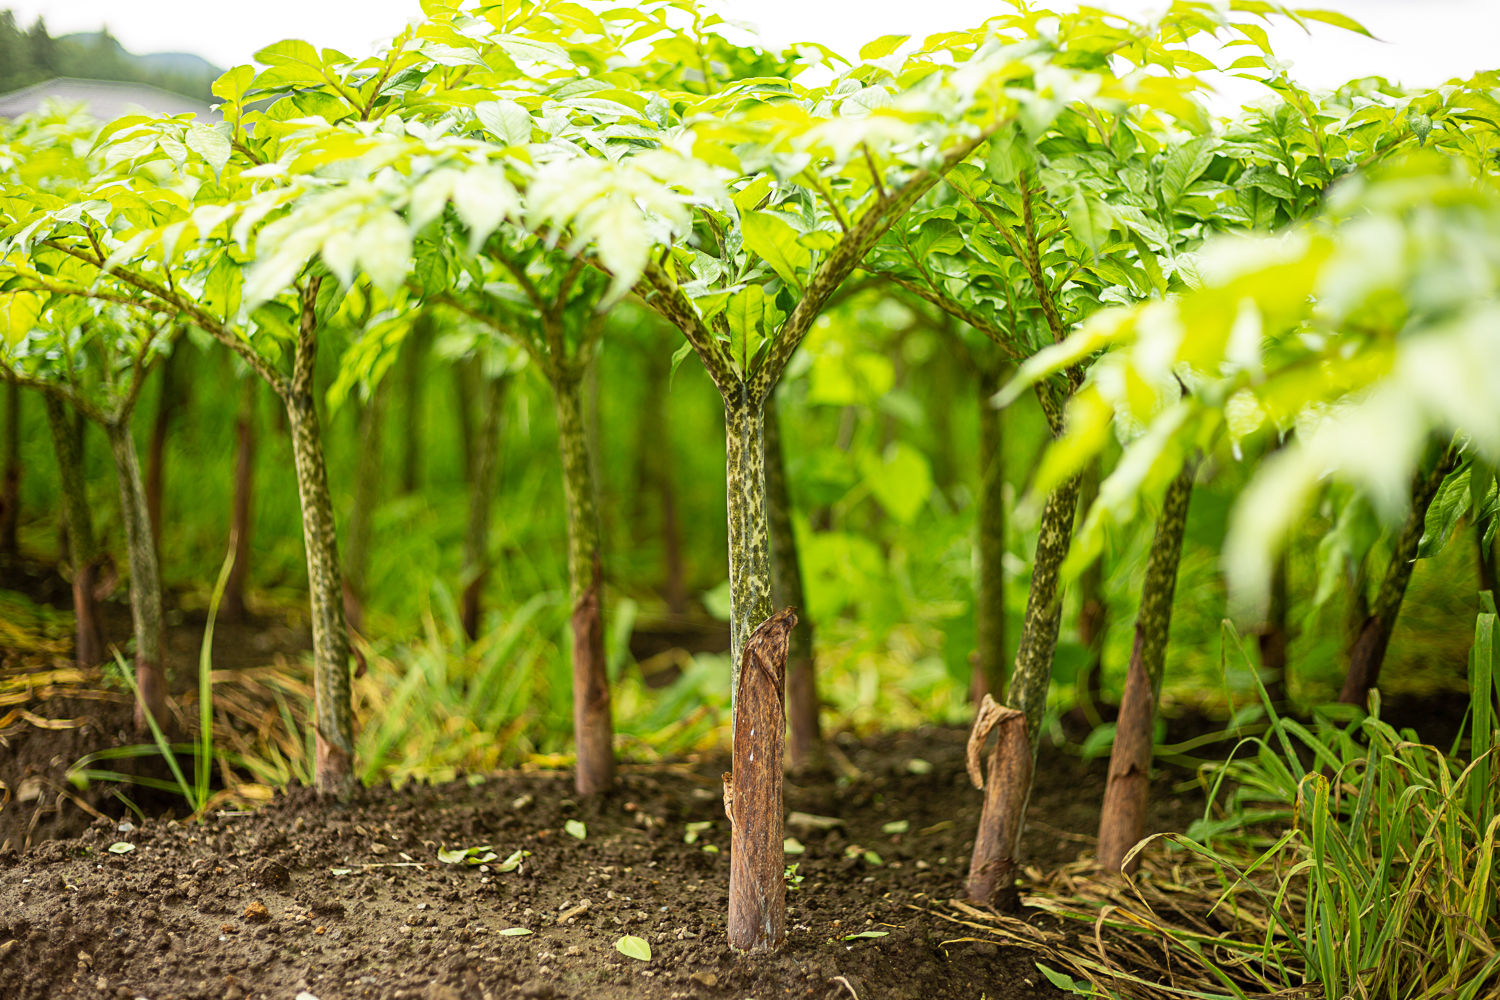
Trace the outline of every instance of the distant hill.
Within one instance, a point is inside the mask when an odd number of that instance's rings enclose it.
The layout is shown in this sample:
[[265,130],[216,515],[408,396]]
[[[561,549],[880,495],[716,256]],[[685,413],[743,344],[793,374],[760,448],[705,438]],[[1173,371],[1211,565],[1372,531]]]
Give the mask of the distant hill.
[[40,17],[27,30],[19,27],[11,10],[0,10],[0,94],[58,77],[142,83],[203,101],[212,101],[211,84],[223,71],[199,56],[185,53],[164,53],[137,55],[129,52],[106,30],[52,37]]

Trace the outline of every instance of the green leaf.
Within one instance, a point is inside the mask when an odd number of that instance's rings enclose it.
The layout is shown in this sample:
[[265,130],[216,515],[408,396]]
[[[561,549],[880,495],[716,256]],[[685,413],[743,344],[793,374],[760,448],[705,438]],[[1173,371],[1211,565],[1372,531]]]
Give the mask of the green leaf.
[[846,941],[850,941],[862,939],[878,939],[889,935],[889,931],[874,931],[873,930],[859,932],[843,936],[841,940]]
[[684,844],[694,844],[698,839],[700,834],[712,828],[714,821],[703,821],[685,824]]
[[241,292],[243,284],[243,273],[227,253],[221,253],[205,280],[204,301],[209,309],[228,322],[232,322],[238,313],[241,301]]
[[784,841],[784,853],[798,855],[805,853],[806,849],[804,845],[796,838],[786,838]]
[[512,100],[480,102],[474,108],[477,118],[485,128],[507,146],[521,146],[530,143],[532,135],[532,117],[525,108]]
[[993,180],[1002,184],[1012,184],[1024,170],[1030,169],[1034,162],[1033,151],[1017,127],[999,131],[990,141],[990,150],[987,162],[987,170]]
[[1172,149],[1163,168],[1161,181],[1163,193],[1169,206],[1175,205],[1191,185],[1203,172],[1213,159],[1217,138],[1213,136],[1203,136],[1184,143]]
[[908,832],[910,824],[908,820],[899,820],[884,824],[882,827],[883,832],[889,834],[900,834]]
[[730,297],[726,313],[730,334],[731,356],[737,361],[742,372],[748,373],[749,361],[764,339],[761,332],[764,315],[765,297],[760,285],[751,285]]
[[770,174],[761,174],[742,189],[730,197],[742,215],[753,212],[762,202],[770,189],[772,181]]
[[527,928],[515,927],[500,930],[498,935],[513,937],[533,935],[533,931]]
[[586,826],[583,822],[576,820],[569,820],[564,824],[564,828],[567,833],[577,839],[582,840],[586,838],[587,834],[587,830]]
[[1101,201],[1086,193],[1082,188],[1078,188],[1069,203],[1067,215],[1070,230],[1075,238],[1088,247],[1091,253],[1096,255],[1113,227],[1113,217],[1108,207]]
[[517,850],[503,862],[498,865],[492,866],[494,871],[498,873],[506,873],[517,870],[525,857],[530,856],[530,852],[522,850]]
[[626,935],[618,940],[615,944],[616,950],[629,957],[645,962],[649,962],[653,956],[648,942],[642,938],[631,935]]
[[135,850],[135,845],[128,842],[117,842],[109,845],[108,852],[115,854],[124,854],[129,853]]
[[802,287],[801,270],[810,264],[812,253],[798,242],[798,234],[790,225],[772,213],[764,212],[752,212],[741,216],[741,230],[745,246],[762,259],[790,286],[800,291]]
[[0,332],[3,332],[6,342],[11,345],[17,345],[34,329],[43,309],[44,300],[39,294],[27,292],[14,292],[0,295]]
[[245,64],[233,68],[222,74],[213,84],[211,89],[213,94],[229,102],[240,102],[244,96],[255,76],[254,66]]
[[909,35],[892,34],[882,36],[864,45],[859,51],[859,58],[864,61],[873,61],[884,57],[892,52],[912,36]]
[[330,873],[335,876],[345,876],[352,873],[352,869],[331,868]]
[[509,34],[497,34],[488,38],[513,60],[546,63],[565,68],[571,65],[567,52],[561,47],[555,44]]
[[209,125],[191,124],[187,130],[185,138],[186,146],[203,157],[213,170],[215,179],[218,180],[231,155],[232,149],[228,136],[217,128]]
[[1034,962],[1037,968],[1056,988],[1073,993],[1088,996],[1095,995],[1087,982],[1081,980],[1076,982],[1066,975],[1056,971],[1039,962]]
[[1325,23],[1351,31],[1371,38],[1375,37],[1360,23],[1344,14],[1335,11],[1316,9],[1296,9],[1295,13],[1303,19]]
[[901,524],[911,524],[923,508],[932,492],[933,482],[929,463],[922,453],[910,445],[897,441],[888,446],[882,461],[867,455],[861,462],[861,470],[872,493],[886,511]]
[[1470,508],[1472,498],[1469,484],[1471,469],[1467,467],[1446,479],[1429,506],[1425,516],[1424,533],[1419,543],[1416,558],[1421,559],[1436,556],[1445,548],[1460,519]]
[[873,851],[864,851],[862,856],[866,863],[873,866],[883,866],[884,863],[882,857],[877,853]]
[[440,862],[448,864],[453,864],[462,862],[468,855],[468,849],[459,849],[453,850],[440,848],[437,853],[438,858]]

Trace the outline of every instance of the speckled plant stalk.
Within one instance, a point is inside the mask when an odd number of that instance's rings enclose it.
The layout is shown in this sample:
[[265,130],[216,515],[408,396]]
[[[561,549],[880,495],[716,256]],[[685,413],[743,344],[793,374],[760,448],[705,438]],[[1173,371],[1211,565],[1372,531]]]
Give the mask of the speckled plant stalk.
[[303,289],[299,331],[292,372],[284,397],[291,434],[302,516],[308,571],[314,654],[315,723],[315,784],[320,794],[347,797],[355,788],[349,642],[342,598],[342,577],[314,388],[314,375],[317,344],[315,306],[320,278],[309,278]]
[[604,652],[602,612],[603,588],[597,505],[583,417],[581,380],[574,371],[552,380],[563,466],[569,545],[568,560],[570,584],[575,745],[577,754],[574,785],[581,796],[607,791],[613,784],[615,773],[611,703]]
[[980,371],[978,403],[979,447],[979,475],[975,519],[977,562],[974,617],[975,639],[970,695],[976,706],[981,704],[985,695],[1002,691],[1004,686],[1005,634],[1005,604],[1004,565],[1006,525],[1003,497],[1003,436],[1002,413],[991,401],[1001,386],[1001,369],[991,363]]
[[71,564],[76,628],[74,660],[83,666],[97,665],[104,660],[104,646],[95,595],[101,553],[98,548],[85,487],[79,442],[71,415],[62,401],[49,394],[43,394],[45,410],[59,466],[60,490],[68,541],[68,559]]
[[168,693],[163,644],[162,598],[155,539],[152,533],[148,501],[142,478],[138,457],[128,423],[121,420],[104,424],[115,463],[130,570],[130,598],[136,647],[135,662],[139,698],[135,707],[135,726],[138,731],[149,729],[146,712],[164,729],[170,728],[165,708]]
[[725,397],[726,439],[726,478],[728,509],[729,575],[731,599],[731,690],[738,692],[742,657],[750,634],[772,614],[770,556],[767,515],[763,436],[764,416],[763,401],[744,387],[738,394]]
[[495,489],[508,377],[502,374],[487,381],[482,413],[476,438],[469,487],[469,516],[464,549],[464,586],[461,605],[461,621],[466,634],[472,639],[477,638],[482,616],[482,598],[491,568],[489,549],[489,529]]
[[1142,589],[1132,652],[1112,752],[1100,820],[1097,861],[1108,870],[1133,872],[1138,866],[1138,857],[1125,867],[1126,854],[1145,836],[1155,713],[1163,677],[1175,589],[1189,505],[1198,463],[1195,457],[1189,460],[1167,489],[1158,518]]
[[[772,587],[775,605],[805,609],[799,553],[792,521],[792,509],[786,475],[777,404],[773,395],[764,410],[764,446],[769,535],[772,557]],[[789,727],[788,758],[793,768],[799,770],[808,764],[820,741],[819,702],[817,695],[812,622],[801,613],[789,641],[786,700]]]
[[1385,575],[1376,597],[1351,649],[1349,668],[1338,701],[1364,708],[1371,689],[1376,685],[1391,634],[1397,619],[1412,572],[1419,544],[1424,533],[1426,514],[1444,479],[1457,464],[1459,453],[1457,447],[1448,447],[1426,474],[1419,470],[1413,478],[1411,504],[1400,533],[1395,541]]
[[[970,897],[986,904],[1011,907],[1016,903],[1012,890],[1037,749],[1037,738],[1051,675],[1061,614],[1060,569],[1070,545],[1079,483],[1076,476],[1057,486],[1047,497],[1042,512],[1027,607],[1015,663],[1006,692],[1000,738],[991,765],[969,878]],[[975,732],[985,718],[982,712]]]
[[0,558],[13,558],[19,554],[18,531],[22,470],[20,458],[21,403],[20,386],[12,381],[5,385],[5,410],[3,448],[0,452]]

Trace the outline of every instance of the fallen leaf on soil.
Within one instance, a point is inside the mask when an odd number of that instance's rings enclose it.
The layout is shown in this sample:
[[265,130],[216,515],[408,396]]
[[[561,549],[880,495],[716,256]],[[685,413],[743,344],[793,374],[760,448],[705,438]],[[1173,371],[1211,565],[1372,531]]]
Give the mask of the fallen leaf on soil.
[[882,827],[883,832],[889,834],[898,834],[908,832],[910,824],[908,820],[899,820],[884,824]]
[[498,932],[502,936],[521,936],[530,935],[534,932],[526,928],[515,927],[504,929]]
[[568,820],[564,826],[566,832],[577,839],[582,840],[586,838],[587,834],[587,830],[586,826],[583,822],[576,820]]
[[652,956],[649,944],[642,938],[631,935],[626,935],[618,940],[615,944],[616,950],[629,957],[642,961],[650,962]]
[[805,847],[800,841],[795,838],[786,838],[784,842],[784,853],[789,854],[801,854],[805,853]]
[[924,775],[930,773],[933,768],[932,764],[925,760],[918,758],[907,760],[905,765],[908,772],[915,775]]
[[885,937],[890,933],[886,931],[865,931],[843,936],[840,940],[849,941],[860,939],[868,939]]
[[800,812],[792,812],[788,817],[787,822],[788,826],[812,830],[829,830],[845,824],[841,818],[820,816]]
[[115,854],[124,854],[135,850],[135,845],[128,842],[117,842],[109,846],[108,851]]

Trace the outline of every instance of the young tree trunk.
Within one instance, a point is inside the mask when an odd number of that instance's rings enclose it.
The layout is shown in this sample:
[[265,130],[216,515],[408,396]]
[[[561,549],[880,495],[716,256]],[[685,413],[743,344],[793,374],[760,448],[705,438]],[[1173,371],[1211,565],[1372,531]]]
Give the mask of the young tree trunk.
[[163,730],[171,728],[165,709],[168,692],[163,643],[162,595],[155,540],[152,534],[146,492],[143,485],[137,453],[126,416],[105,426],[116,468],[130,569],[130,598],[136,646],[136,674],[140,697],[135,709],[135,725],[138,732],[148,730],[147,711]]
[[553,384],[564,478],[569,544],[568,564],[570,578],[575,741],[577,754],[575,787],[582,796],[609,790],[615,777],[611,703],[603,641],[603,588],[597,505],[583,416],[580,380],[576,376],[557,379]]
[[345,613],[349,627],[358,633],[363,633],[364,602],[367,595],[367,571],[374,511],[379,503],[382,468],[385,403],[388,394],[387,381],[382,380],[358,409],[359,452],[356,468],[355,496],[348,523],[348,542],[344,561]]
[[[1089,563],[1079,576],[1080,605],[1078,627],[1080,641],[1088,650],[1088,661],[1083,675],[1077,683],[1078,709],[1087,723],[1093,727],[1103,722],[1097,707],[1102,699],[1102,659],[1104,642],[1107,632],[1108,611],[1104,594],[1104,564],[1102,555]],[[1101,477],[1100,461],[1096,456],[1081,472],[1076,516],[1080,523],[1097,498]]]
[[[799,555],[792,520],[792,509],[786,475],[777,404],[773,393],[764,410],[764,447],[769,539],[771,548],[772,587],[775,603],[783,608],[804,609],[805,605]],[[819,705],[816,684],[812,621],[804,615],[798,615],[798,623],[791,633],[788,646],[786,701],[790,728],[789,759],[794,769],[800,770],[807,765],[820,740]]]
[[1419,543],[1424,533],[1426,514],[1444,479],[1458,462],[1457,447],[1448,447],[1429,472],[1418,471],[1413,479],[1411,504],[1401,531],[1396,540],[1388,566],[1375,600],[1352,646],[1348,672],[1338,700],[1343,703],[1364,707],[1367,703],[1369,691],[1377,684],[1379,673],[1413,568]]
[[992,363],[981,369],[979,383],[978,406],[979,448],[979,480],[975,506],[976,551],[978,558],[974,616],[975,646],[971,669],[970,697],[976,706],[982,704],[985,696],[1002,691],[1004,686],[1005,634],[1006,619],[1004,573],[1006,523],[1003,496],[1003,435],[1002,412],[990,402],[1001,386],[1001,367]]
[[725,808],[732,827],[728,916],[729,946],[744,951],[766,951],[778,948],[785,938],[785,909],[783,791],[782,766],[786,720],[783,705],[786,664],[790,635],[798,621],[794,610],[788,607],[760,624],[747,641],[735,688],[733,772],[724,775]]
[[1099,828],[1098,862],[1107,869],[1135,871],[1139,858],[1133,859],[1126,870],[1125,856],[1145,835],[1155,712],[1163,675],[1177,575],[1197,461],[1191,458],[1167,489],[1158,519],[1143,585],[1133,647],[1109,769]]
[[762,401],[753,399],[747,387],[738,387],[725,397],[726,427],[726,478],[728,515],[729,575],[731,598],[731,690],[738,692],[741,664],[750,634],[771,615],[771,576],[763,444],[764,411]]
[[1037,737],[1045,704],[1055,651],[1061,613],[1060,570],[1070,545],[1078,491],[1077,475],[1049,492],[1043,507],[1027,605],[1015,663],[1005,696],[1005,707],[1020,712],[1019,716],[1007,715],[992,764],[968,883],[969,897],[982,903],[1013,909],[1018,904],[1013,887],[1024,818],[1037,749]]
[[3,447],[0,451],[0,560],[13,559],[19,555],[18,532],[20,505],[20,488],[22,472],[20,460],[21,405],[20,386],[15,382],[7,382],[5,390],[5,422]]
[[256,442],[255,425],[255,403],[259,384],[254,375],[246,373],[242,385],[240,406],[236,421],[236,464],[230,528],[230,536],[234,549],[234,559],[224,591],[220,613],[227,622],[244,622],[250,617],[245,600],[249,571],[253,522],[252,508]]
[[482,616],[482,597],[490,574],[489,529],[495,490],[508,377],[502,374],[489,380],[477,437],[474,443],[474,457],[470,488],[469,519],[465,538],[464,569],[464,586],[461,605],[462,626],[471,640],[478,637]]
[[314,388],[316,349],[316,319],[314,309],[320,278],[310,278],[303,290],[300,328],[291,376],[285,399],[297,477],[308,567],[314,654],[315,723],[315,783],[320,794],[347,797],[355,787],[349,639],[344,613],[338,548]]
[[402,457],[400,491],[404,496],[416,492],[420,486],[422,467],[421,458],[425,396],[425,363],[430,346],[433,330],[433,321],[429,313],[423,311],[415,320],[407,337],[404,365],[400,368],[404,377],[403,396],[406,407],[405,419],[400,421]]
[[81,666],[94,666],[104,661],[104,643],[95,594],[101,560],[86,492],[80,444],[75,425],[62,401],[49,394],[43,394],[45,410],[58,461],[63,518],[67,528],[67,557],[71,565],[76,628],[75,635],[75,660]]
[[178,407],[181,382],[179,368],[182,364],[180,347],[167,355],[161,365],[159,400],[148,449],[145,489],[147,510],[152,539],[158,544],[162,536],[162,509],[165,449],[171,422]]

